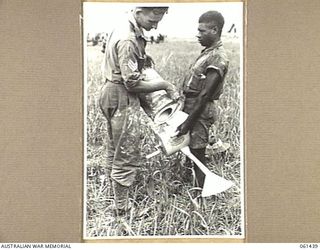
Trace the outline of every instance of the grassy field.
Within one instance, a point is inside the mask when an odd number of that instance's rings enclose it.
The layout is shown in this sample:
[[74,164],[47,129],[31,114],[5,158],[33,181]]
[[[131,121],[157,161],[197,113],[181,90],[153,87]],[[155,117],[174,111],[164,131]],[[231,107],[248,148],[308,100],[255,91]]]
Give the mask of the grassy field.
[[[131,210],[130,219],[126,221],[114,218],[110,209],[113,203],[113,195],[110,183],[106,175],[106,132],[105,120],[99,109],[98,102],[99,91],[103,83],[101,68],[102,54],[97,46],[87,48],[88,59],[87,112],[87,147],[86,212],[86,237],[126,236],[188,236],[192,235],[223,236],[233,236],[242,234],[241,187],[240,150],[240,82],[239,78],[240,70],[240,49],[238,43],[227,39],[224,44],[230,59],[229,71],[225,81],[224,92],[219,101],[219,120],[211,127],[210,134],[211,145],[208,146],[206,151],[208,162],[207,167],[213,172],[235,183],[232,188],[216,196],[205,198],[201,205],[196,197],[199,193],[193,185],[194,178],[185,179],[186,173],[191,173],[184,156],[180,154],[167,157],[162,154],[148,160],[144,157],[153,151],[157,141],[149,126],[141,127],[145,135],[141,140],[142,155],[140,171],[135,186],[131,191],[132,202],[135,208]],[[147,51],[153,58],[156,63],[156,69],[165,79],[180,87],[183,79],[190,65],[200,53],[201,47],[196,42],[174,41],[168,41],[164,43],[148,45]],[[146,125],[150,122],[147,117],[143,116]]]

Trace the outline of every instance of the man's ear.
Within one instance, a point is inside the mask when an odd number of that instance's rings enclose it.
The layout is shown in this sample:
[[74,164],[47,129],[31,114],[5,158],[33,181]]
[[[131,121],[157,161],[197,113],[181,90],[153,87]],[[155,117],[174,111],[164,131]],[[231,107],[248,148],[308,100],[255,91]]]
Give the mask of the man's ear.
[[134,13],[134,14],[138,15],[143,11],[142,8],[139,7],[135,8]]
[[212,27],[213,34],[218,34],[218,28],[215,24],[215,26],[213,26],[213,29]]

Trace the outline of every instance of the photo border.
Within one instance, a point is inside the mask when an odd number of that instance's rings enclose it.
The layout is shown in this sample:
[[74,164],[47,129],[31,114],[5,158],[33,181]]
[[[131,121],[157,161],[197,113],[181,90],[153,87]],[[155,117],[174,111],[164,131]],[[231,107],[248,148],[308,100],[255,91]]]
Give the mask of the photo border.
[[[165,4],[188,3],[228,3],[226,2],[242,3],[242,46],[240,46],[240,69],[241,67],[240,74],[240,100],[240,139],[242,142],[240,146],[240,173],[243,175],[240,181],[241,195],[241,227],[242,235],[231,236],[219,236],[215,235],[209,236],[208,235],[204,236],[113,236],[108,239],[107,237],[87,237],[86,234],[86,192],[86,179],[87,179],[85,158],[87,150],[86,148],[87,134],[87,104],[87,91],[85,87],[83,87],[83,127],[83,170],[84,174],[83,185],[83,202],[82,241],[89,243],[101,243],[108,242],[110,243],[117,242],[121,243],[126,242],[137,242],[141,243],[156,242],[172,242],[179,243],[188,242],[192,243],[197,242],[207,243],[211,242],[222,243],[244,243],[246,239],[247,233],[246,190],[245,142],[246,144],[245,135],[245,105],[246,63],[246,55],[245,55],[247,48],[246,40],[247,28],[247,0],[223,0],[187,1],[173,1],[169,2],[164,0],[150,1],[115,1],[103,0],[99,1],[93,0],[82,0],[81,7],[83,18],[83,9],[84,3],[135,3],[139,4],[142,3],[147,5],[156,6],[163,3]],[[83,61],[83,86],[85,86],[85,80],[87,77],[87,67],[85,59],[87,54],[86,49],[86,42],[84,25],[82,24]]]

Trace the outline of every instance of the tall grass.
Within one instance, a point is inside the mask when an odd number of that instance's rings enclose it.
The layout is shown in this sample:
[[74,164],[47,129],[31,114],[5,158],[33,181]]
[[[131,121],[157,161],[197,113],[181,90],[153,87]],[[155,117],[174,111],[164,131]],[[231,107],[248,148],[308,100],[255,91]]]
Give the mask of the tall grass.
[[[218,195],[203,199],[198,199],[199,191],[194,185],[194,179],[191,169],[184,156],[178,153],[169,157],[162,154],[147,160],[145,156],[154,151],[158,142],[149,126],[150,120],[142,113],[146,125],[141,128],[144,135],[141,139],[142,156],[140,165],[141,169],[130,195],[133,208],[127,220],[121,220],[114,217],[110,208],[114,203],[113,194],[106,170],[106,122],[100,111],[98,104],[99,91],[104,82],[101,73],[102,54],[99,47],[88,47],[87,122],[87,156],[86,169],[87,173],[86,188],[86,237],[124,236],[188,236],[192,235],[221,236],[241,235],[241,200],[240,143],[240,87],[239,44],[231,40],[224,43],[229,55],[230,61],[229,71],[225,81],[224,92],[219,101],[219,119],[210,130],[210,140],[213,145],[208,145],[206,153],[208,161],[207,167],[213,172],[234,182],[236,186]],[[174,41],[168,41],[164,43],[148,45],[147,51],[153,58],[156,63],[156,70],[167,80],[180,87],[190,65],[200,53],[201,48],[196,42]],[[223,150],[217,150],[214,143],[220,141],[230,146]]]

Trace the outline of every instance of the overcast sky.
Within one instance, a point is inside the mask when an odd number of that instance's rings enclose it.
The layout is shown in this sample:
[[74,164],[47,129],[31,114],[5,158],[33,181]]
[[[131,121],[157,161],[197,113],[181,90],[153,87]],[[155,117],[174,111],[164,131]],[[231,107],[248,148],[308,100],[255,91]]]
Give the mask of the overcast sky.
[[242,37],[243,9],[243,5],[239,2],[215,3],[153,3],[155,4],[145,3],[140,4],[138,3],[109,3],[105,2],[103,3],[85,2],[83,7],[84,29],[84,34],[88,33],[109,32],[116,23],[119,18],[126,18],[126,15],[136,6],[148,6],[153,5],[169,6],[168,14],[165,15],[159,24],[157,30],[148,35],[160,33],[165,34],[169,37],[186,38],[194,38],[197,33],[198,19],[201,14],[209,10],[217,10],[225,17],[225,24],[223,32],[226,33],[232,24],[236,24],[237,34]]

